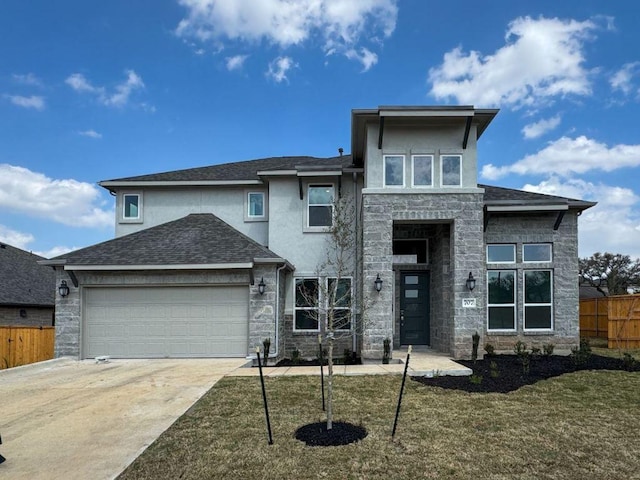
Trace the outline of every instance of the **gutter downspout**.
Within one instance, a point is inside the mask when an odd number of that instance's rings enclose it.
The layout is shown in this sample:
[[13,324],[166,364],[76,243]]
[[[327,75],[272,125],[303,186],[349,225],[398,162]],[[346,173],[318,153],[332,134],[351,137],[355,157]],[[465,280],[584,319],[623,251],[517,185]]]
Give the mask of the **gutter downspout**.
[[280,312],[280,292],[279,288],[280,282],[280,273],[288,264],[284,263],[276,269],[276,300],[275,323],[275,335],[274,333],[275,340],[275,344],[276,348],[274,353],[270,356],[277,358],[279,351],[279,334]]
[[[352,177],[354,192],[354,220],[355,242],[355,260],[354,279],[354,283],[359,290],[359,274],[358,237],[358,201],[357,178],[357,173],[353,171]],[[357,352],[357,314],[359,303],[357,300],[362,293],[358,290],[355,300],[355,306],[356,318],[354,319],[355,327],[352,331],[352,352]]]

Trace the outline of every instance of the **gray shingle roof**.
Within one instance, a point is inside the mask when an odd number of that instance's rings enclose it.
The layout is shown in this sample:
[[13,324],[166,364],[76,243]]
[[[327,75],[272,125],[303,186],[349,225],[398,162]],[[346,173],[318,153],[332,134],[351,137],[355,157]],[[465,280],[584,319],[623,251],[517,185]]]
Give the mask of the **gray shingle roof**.
[[497,204],[499,203],[531,205],[549,203],[566,203],[569,207],[585,209],[595,205],[595,203],[586,201],[551,195],[537,193],[501,187],[491,186],[479,184],[477,187],[485,189],[484,198],[485,204]]
[[240,263],[250,263],[256,258],[272,258],[276,259],[280,257],[232,227],[212,214],[191,214],[186,217],[59,256],[52,260],[65,260],[68,265],[118,265],[122,266],[139,265],[202,265]]
[[259,180],[257,172],[273,170],[291,170],[298,166],[342,165],[343,168],[351,166],[352,162],[350,154],[336,157],[320,158],[305,156],[274,157],[261,159],[237,162],[181,170],[108,180],[103,182],[146,182],[169,181],[226,181]]
[[55,295],[55,272],[49,267],[37,264],[44,258],[0,242],[0,305],[23,306],[49,306],[53,307]]

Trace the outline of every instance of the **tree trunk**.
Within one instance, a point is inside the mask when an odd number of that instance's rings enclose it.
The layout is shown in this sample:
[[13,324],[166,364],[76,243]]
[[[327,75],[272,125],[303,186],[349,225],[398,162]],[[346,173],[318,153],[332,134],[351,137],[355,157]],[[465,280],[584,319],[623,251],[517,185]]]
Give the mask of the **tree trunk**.
[[332,406],[333,404],[333,350],[334,342],[333,338],[329,338],[328,353],[328,379],[327,402],[327,430],[332,430],[333,416]]

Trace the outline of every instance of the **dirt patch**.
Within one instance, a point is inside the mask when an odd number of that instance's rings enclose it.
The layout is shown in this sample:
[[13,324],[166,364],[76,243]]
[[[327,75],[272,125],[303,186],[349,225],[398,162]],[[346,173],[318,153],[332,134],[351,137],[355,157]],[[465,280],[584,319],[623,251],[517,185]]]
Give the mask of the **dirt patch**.
[[309,424],[299,428],[296,432],[295,438],[305,443],[309,446],[339,446],[357,442],[361,440],[367,436],[367,430],[363,427],[354,425],[347,422],[333,422],[332,429],[327,431],[327,422],[316,422],[318,423]]
[[489,393],[506,393],[514,391],[525,385],[533,384],[539,381],[579,370],[615,370],[640,371],[640,362],[628,362],[621,359],[596,355],[592,355],[582,363],[577,365],[571,357],[554,355],[550,356],[530,357],[528,367],[523,364],[522,358],[515,355],[486,356],[483,360],[478,360],[475,364],[471,361],[457,361],[473,370],[473,375],[461,377],[449,376],[423,377],[413,377],[413,380],[427,385],[470,392]]

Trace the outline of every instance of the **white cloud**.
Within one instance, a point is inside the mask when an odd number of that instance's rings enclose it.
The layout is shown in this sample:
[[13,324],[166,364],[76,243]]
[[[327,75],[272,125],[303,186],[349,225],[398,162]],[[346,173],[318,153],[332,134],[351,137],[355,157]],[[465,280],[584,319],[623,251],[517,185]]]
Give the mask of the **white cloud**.
[[17,231],[10,228],[4,225],[0,224],[0,242],[10,245],[23,250],[28,250],[27,245],[34,241],[34,237],[30,234]]
[[561,119],[559,115],[554,115],[556,116],[550,118],[541,120],[537,122],[526,125],[522,130],[523,135],[525,139],[532,139],[537,138],[541,136],[547,132],[552,130],[556,128],[560,123]]
[[230,71],[241,69],[244,64],[245,60],[250,56],[248,55],[237,55],[226,58],[226,68]]
[[592,21],[563,20],[556,18],[541,18],[519,17],[510,23],[505,38],[507,44],[491,54],[485,55],[477,51],[463,52],[462,48],[458,47],[445,54],[443,64],[429,70],[429,82],[433,84],[430,94],[439,99],[454,99],[460,103],[487,106],[508,106],[513,108],[534,105],[559,95],[591,95],[591,89],[588,73],[583,66],[585,59],[583,50],[585,42],[597,25]]
[[34,172],[22,167],[5,164],[0,164],[0,210],[22,213],[29,216],[48,219],[66,225],[78,227],[107,227],[112,225],[114,216],[113,210],[106,207],[106,203],[101,197],[101,193],[95,185],[71,179],[51,179],[40,173]]
[[78,133],[79,135],[89,137],[95,139],[101,139],[103,135],[99,133],[94,130],[90,129],[90,130],[83,131],[79,131]]
[[289,57],[278,57],[273,60],[269,63],[268,70],[265,75],[269,78],[272,78],[275,82],[280,83],[284,81],[288,82],[288,78],[285,74],[293,67],[297,67],[297,64]]
[[[398,0],[361,0],[355,1],[333,0],[230,0],[180,0],[180,4],[187,9],[186,17],[179,22],[175,32],[179,37],[196,39],[201,42],[211,43],[220,48],[220,42],[241,42],[258,44],[263,41],[284,49],[320,38],[323,50],[328,54],[337,52],[343,54],[353,49],[363,40],[379,42],[381,37],[389,37],[395,29],[398,10],[397,6]],[[371,57],[361,55],[358,61],[371,63]]]
[[358,53],[355,49],[351,49],[346,52],[345,55],[348,59],[355,60],[359,61],[363,66],[363,72],[367,71],[378,62],[378,56],[366,48],[362,47]]
[[65,81],[72,89],[80,93],[87,93],[95,95],[98,101],[106,106],[123,107],[129,102],[130,97],[134,91],[144,89],[145,85],[141,77],[134,70],[126,70],[125,73],[127,77],[126,80],[115,86],[111,93],[104,86],[95,86],[80,73],[71,74]]
[[[596,184],[577,179],[562,180],[555,176],[535,185],[527,184],[522,188],[527,191],[557,195],[593,201],[598,201],[597,205],[585,211],[579,218],[579,248],[581,257],[589,256],[598,251],[605,251],[629,255],[635,258],[640,258],[640,216],[639,211],[640,197],[630,189],[621,187],[602,184]],[[606,225],[616,226],[614,228],[602,228]]]
[[81,248],[79,247],[55,246],[45,251],[34,251],[35,254],[49,259]]
[[610,84],[613,90],[621,90],[626,95],[630,94],[636,88],[632,82],[633,77],[638,75],[640,72],[640,62],[633,62],[631,63],[627,63],[611,76],[610,80]]
[[41,111],[45,108],[45,102],[44,97],[40,96],[31,96],[27,97],[18,95],[9,95],[7,94],[3,96],[10,101],[15,105],[25,108],[30,108]]
[[43,86],[43,82],[37,77],[32,73],[25,74],[12,74],[13,79],[17,82],[25,85],[41,87]]
[[522,175],[538,174],[542,175],[553,174],[568,176],[572,174],[582,174],[594,170],[598,170],[608,172],[627,167],[640,167],[640,144],[632,145],[621,144],[610,147],[605,144],[583,136],[575,138],[563,137],[550,143],[537,153],[527,156],[513,164],[499,167],[489,164],[483,167],[481,173],[482,177],[492,180],[500,178],[510,173]]

